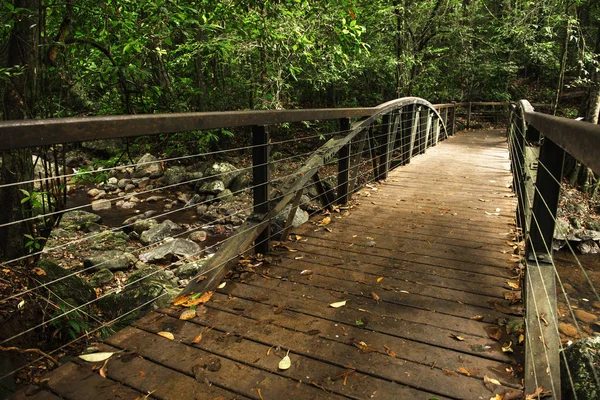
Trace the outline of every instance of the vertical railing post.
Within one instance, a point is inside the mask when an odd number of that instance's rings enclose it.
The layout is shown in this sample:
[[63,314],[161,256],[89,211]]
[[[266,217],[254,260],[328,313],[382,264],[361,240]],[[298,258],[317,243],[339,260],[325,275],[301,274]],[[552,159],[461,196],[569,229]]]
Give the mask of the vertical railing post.
[[451,114],[451,130],[450,135],[454,135],[455,134],[456,116],[456,111],[457,107],[456,102],[451,103],[453,104]]
[[[253,165],[252,169],[253,175],[253,211],[256,219],[260,219],[269,212],[270,172],[269,164],[270,156],[269,133],[264,126],[253,126],[252,131],[252,157]],[[269,242],[271,231],[270,222],[255,241],[255,252],[263,254],[267,253],[269,249]]]
[[[540,152],[531,217],[529,235],[526,245],[525,295],[526,325],[529,347],[526,351],[525,364],[525,393],[533,393],[538,386],[551,390],[555,398],[560,398],[560,361],[559,357],[560,339],[558,332],[555,273],[552,258],[552,243],[558,206],[565,153],[565,151],[545,136]],[[540,315],[545,315],[545,323],[540,323]]]
[[[338,175],[337,179],[338,183],[337,198],[337,203],[341,205],[347,204],[349,200],[349,179],[350,157],[350,144],[346,144],[338,151]],[[341,135],[346,136],[350,129],[350,118],[341,118],[339,121],[339,126]]]
[[380,147],[379,154],[379,172],[377,180],[383,180],[387,179],[388,170],[388,165],[390,146],[391,118],[391,114],[385,114],[383,117],[379,137],[378,144]]
[[471,121],[472,107],[472,103],[470,102],[468,103],[467,116],[467,122],[466,129],[470,129]]

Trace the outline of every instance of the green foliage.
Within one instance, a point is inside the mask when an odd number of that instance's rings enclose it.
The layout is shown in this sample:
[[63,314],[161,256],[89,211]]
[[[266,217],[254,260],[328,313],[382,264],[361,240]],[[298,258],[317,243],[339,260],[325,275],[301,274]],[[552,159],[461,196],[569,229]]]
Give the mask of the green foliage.
[[59,317],[50,322],[50,326],[54,329],[53,337],[76,339],[87,333],[90,330],[85,313],[80,310],[75,310],[70,306],[62,302],[58,304],[59,309],[51,316],[52,318]]

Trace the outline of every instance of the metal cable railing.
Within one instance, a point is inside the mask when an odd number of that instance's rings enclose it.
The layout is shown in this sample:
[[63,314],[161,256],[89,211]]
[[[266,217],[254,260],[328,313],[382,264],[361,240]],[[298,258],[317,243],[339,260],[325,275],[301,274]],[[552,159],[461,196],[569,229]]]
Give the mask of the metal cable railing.
[[[509,144],[515,189],[518,199],[518,219],[525,247],[522,251],[525,277],[524,285],[526,312],[527,342],[525,372],[525,385],[527,393],[533,393],[537,390],[550,393],[557,398],[590,398],[588,393],[597,393],[600,386],[598,360],[593,358],[597,351],[589,341],[594,335],[590,322],[597,318],[598,310],[586,305],[591,302],[586,293],[592,294],[592,299],[600,303],[597,286],[600,282],[595,282],[586,269],[586,262],[582,260],[570,242],[568,228],[560,224],[557,215],[560,193],[566,192],[563,180],[563,162],[566,152],[598,173],[598,158],[591,155],[600,149],[600,127],[594,125],[536,113],[526,100],[513,107],[509,129]],[[555,232],[565,240],[565,250],[575,262],[573,272],[558,264],[553,254],[553,243]],[[575,270],[583,279],[573,282]],[[573,354],[579,355],[578,361],[574,362]],[[580,368],[588,369],[584,375]],[[573,285],[579,286],[576,293]]]

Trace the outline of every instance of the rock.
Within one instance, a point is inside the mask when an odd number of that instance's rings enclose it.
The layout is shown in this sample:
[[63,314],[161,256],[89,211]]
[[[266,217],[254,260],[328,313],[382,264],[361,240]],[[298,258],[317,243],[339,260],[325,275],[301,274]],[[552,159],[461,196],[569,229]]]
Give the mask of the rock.
[[131,178],[132,184],[141,189],[144,189],[150,182],[150,178],[146,177],[142,177],[144,178]]
[[142,262],[163,261],[163,260],[170,261],[176,256],[187,257],[199,254],[201,250],[200,246],[191,240],[183,239],[175,239],[164,242],[165,243],[150,250],[140,255],[139,257]]
[[201,215],[205,214],[208,210],[208,206],[205,204],[200,204],[196,209],[196,214]]
[[171,236],[172,232],[181,229],[178,225],[169,220],[165,220],[165,221],[150,228],[142,233],[140,237],[140,241],[143,245],[147,245],[159,242]]
[[573,312],[578,320],[590,324],[597,321],[598,317],[595,315],[591,313],[585,311],[581,309],[578,309]]
[[225,189],[225,190],[217,194],[216,199],[222,202],[228,202],[233,200],[234,198],[233,194],[230,189]]
[[125,190],[127,186],[132,184],[132,180],[130,179],[123,178],[118,181],[117,185],[120,189]]
[[570,225],[569,221],[563,218],[558,218],[556,223],[555,225],[554,234],[554,238],[560,240],[568,240],[568,238],[567,237],[571,229],[570,230]]
[[225,162],[215,162],[210,167],[205,170],[205,176],[213,176],[224,183],[224,189],[229,187],[232,182],[241,172],[236,167],[229,163]]
[[154,195],[152,196],[148,196],[150,197],[146,198],[146,202],[157,202],[165,199],[165,196],[162,196]]
[[187,173],[184,166],[174,166],[166,169],[162,178],[162,183],[166,186],[178,184],[185,181],[187,177]]
[[102,231],[102,227],[98,224],[97,223],[89,222],[90,223],[86,223],[84,227],[82,227],[82,229],[84,232],[91,233],[97,233]]
[[250,181],[248,177],[243,173],[241,173],[235,177],[229,185],[229,189],[233,192],[231,193],[237,194],[248,187],[249,187],[250,183]]
[[[291,209],[291,205],[288,205],[274,218],[273,222],[275,226],[274,232],[280,232],[284,228],[286,220],[288,216]],[[292,227],[296,228],[303,224],[309,220],[309,214],[305,211],[299,208],[297,209],[292,222]]]
[[161,162],[155,157],[150,154],[146,153],[137,162],[132,177],[135,178],[141,178],[145,177],[154,178],[158,178],[162,176],[163,172]]
[[136,204],[135,202],[130,201],[126,201],[122,203],[120,207],[123,209],[131,209],[135,208]]
[[104,314],[112,318],[131,312],[128,316],[120,322],[126,323],[134,320],[147,311],[159,307],[167,307],[170,303],[180,292],[178,285],[172,282],[170,277],[163,271],[159,268],[152,266],[136,271],[129,276],[127,281],[128,285],[124,291],[104,297],[98,303]]
[[158,225],[158,221],[157,220],[152,218],[148,219],[139,218],[134,222],[133,229],[134,231],[139,234],[143,233],[143,232],[148,230],[157,225]]
[[105,284],[111,282],[114,278],[114,274],[107,268],[103,268],[97,271],[89,280],[88,283],[91,287],[96,288],[101,287]]
[[127,270],[135,259],[131,254],[116,250],[109,250],[84,259],[84,267],[93,269],[98,271],[102,269],[107,269],[111,271]]
[[600,252],[600,247],[594,241],[590,240],[586,240],[584,241],[583,241],[577,245],[577,249],[582,253],[580,254],[599,254]]
[[198,194],[208,194],[215,195],[225,190],[225,186],[223,181],[219,180],[215,180],[215,181],[203,183],[197,190]]
[[198,194],[194,194],[186,203],[184,207],[186,208],[191,207],[200,203],[203,201],[203,196],[202,196]]
[[96,197],[102,193],[103,191],[97,188],[92,188],[87,192],[88,196],[92,197]]
[[178,278],[183,279],[188,279],[198,275],[201,270],[204,266],[208,260],[208,258],[196,261],[191,263],[187,263],[179,267],[175,270],[175,274]]
[[563,285],[563,287],[568,294],[573,294],[575,291],[574,287],[570,284],[566,282],[564,282]]
[[136,187],[136,186],[132,184],[128,184],[128,186],[127,184],[123,190],[126,192],[130,192],[133,191]]
[[192,232],[189,236],[188,239],[193,241],[196,242],[202,242],[206,241],[207,237],[207,233],[204,231],[194,231],[196,232]]
[[84,211],[81,210],[67,211],[62,217],[61,221],[60,226],[66,229],[79,229],[86,226],[88,222],[89,223],[100,223],[102,219],[99,215]]
[[107,210],[111,208],[111,204],[110,200],[96,200],[98,201],[93,201],[91,204],[92,210],[97,211],[103,210]]
[[53,282],[50,288],[52,289],[51,297],[57,296],[54,300],[62,304],[67,303],[73,306],[82,305],[96,298],[95,291],[77,275],[70,275],[73,273],[60,267],[55,261],[49,260],[39,260],[37,266],[47,273],[44,275],[37,275],[36,279],[42,283]]
[[578,332],[576,328],[576,327],[571,324],[562,322],[561,321],[558,325],[558,327],[559,331],[565,335],[572,338],[577,338],[578,336]]
[[93,250],[119,250],[124,251],[127,246],[129,239],[128,235],[124,232],[120,231],[113,231],[107,230],[93,237],[89,248]]
[[[559,358],[561,363],[562,397],[563,400],[577,399],[596,399],[600,398],[600,387],[595,377],[597,373],[593,368],[600,364],[600,337],[593,337],[575,343],[563,349],[563,353]],[[572,378],[573,385],[570,384]]]

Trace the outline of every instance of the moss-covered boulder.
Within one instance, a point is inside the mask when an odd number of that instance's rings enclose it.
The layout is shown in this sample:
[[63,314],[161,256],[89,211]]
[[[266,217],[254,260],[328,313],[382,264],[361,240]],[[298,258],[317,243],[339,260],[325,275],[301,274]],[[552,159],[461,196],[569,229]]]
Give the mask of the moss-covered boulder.
[[[581,399],[600,399],[600,386],[597,380],[597,369],[600,364],[600,337],[593,337],[573,344],[563,350],[564,357],[560,356],[561,366],[561,378],[562,400]],[[573,383],[571,385],[571,378]]]
[[52,295],[60,302],[65,302],[71,305],[76,306],[84,304],[92,300],[96,297],[95,291],[82,279],[76,275],[71,275],[72,271],[67,270],[61,267],[53,260],[40,260],[37,266],[46,273],[44,274],[37,274],[36,279],[42,284],[53,282],[46,286]]
[[102,310],[104,315],[108,315],[112,318],[123,315],[130,312],[126,318],[127,322],[137,318],[144,313],[155,308],[164,307],[168,306],[173,298],[179,294],[180,290],[175,283],[171,280],[171,276],[161,269],[156,267],[151,266],[132,273],[128,278],[128,287],[123,291],[100,299],[99,306]]

